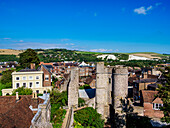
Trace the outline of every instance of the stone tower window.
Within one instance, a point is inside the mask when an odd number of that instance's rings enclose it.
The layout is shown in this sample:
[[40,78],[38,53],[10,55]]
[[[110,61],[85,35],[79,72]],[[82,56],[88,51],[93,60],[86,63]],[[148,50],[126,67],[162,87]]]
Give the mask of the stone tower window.
[[111,82],[111,78],[109,78],[109,85]]

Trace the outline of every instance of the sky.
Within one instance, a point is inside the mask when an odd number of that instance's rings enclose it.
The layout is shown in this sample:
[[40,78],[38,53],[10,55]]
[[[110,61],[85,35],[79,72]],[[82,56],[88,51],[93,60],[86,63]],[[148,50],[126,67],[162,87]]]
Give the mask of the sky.
[[170,0],[0,0],[0,49],[16,49],[39,48],[45,49],[50,48],[64,48],[74,50],[101,52],[145,52],[170,53]]

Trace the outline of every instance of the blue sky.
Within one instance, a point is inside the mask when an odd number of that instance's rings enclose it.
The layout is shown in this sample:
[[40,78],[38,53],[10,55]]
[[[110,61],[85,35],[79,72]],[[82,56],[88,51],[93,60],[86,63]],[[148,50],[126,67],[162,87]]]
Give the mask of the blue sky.
[[0,0],[0,49],[12,48],[15,49],[38,48],[63,48],[89,51],[114,52],[147,52],[170,53],[170,0]]

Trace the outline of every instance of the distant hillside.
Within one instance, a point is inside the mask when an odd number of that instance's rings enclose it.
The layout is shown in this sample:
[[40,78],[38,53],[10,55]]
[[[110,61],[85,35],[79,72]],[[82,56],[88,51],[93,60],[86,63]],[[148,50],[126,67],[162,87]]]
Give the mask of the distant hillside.
[[168,55],[161,54],[152,52],[137,52],[133,53],[129,53],[129,55],[133,55],[137,56],[144,57],[152,59],[165,59],[169,58]]
[[[91,61],[95,62],[103,60],[139,60],[143,60],[160,59],[169,59],[170,55],[164,54],[160,54],[152,52],[143,52],[125,53],[105,53],[97,52],[81,51],[62,49],[33,49],[37,52],[40,59],[40,61],[49,62],[66,61],[82,61],[91,62]],[[18,56],[18,54],[24,52],[25,50],[4,49],[0,49],[0,56],[2,56],[0,61],[2,61],[2,57],[3,58],[7,57],[1,55],[14,55]],[[12,58],[14,58],[13,56]],[[4,62],[4,59],[3,60]]]
[[26,50],[20,50],[6,49],[0,49],[0,55],[18,55],[20,53],[24,52]]

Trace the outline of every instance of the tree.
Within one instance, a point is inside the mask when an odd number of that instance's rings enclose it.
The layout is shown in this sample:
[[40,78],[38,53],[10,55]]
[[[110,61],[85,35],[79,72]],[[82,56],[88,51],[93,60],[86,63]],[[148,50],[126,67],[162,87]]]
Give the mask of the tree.
[[26,51],[18,55],[20,56],[19,61],[20,65],[24,68],[28,67],[29,68],[30,68],[30,64],[32,63],[36,63],[35,64],[37,68],[40,62],[39,58],[38,57],[36,52],[32,49],[27,49]]
[[16,89],[12,92],[12,95],[16,95],[16,93],[17,91],[19,95],[31,95],[33,91],[31,90],[33,89],[28,88],[20,87]]
[[104,120],[101,119],[101,114],[97,113],[97,111],[91,107],[87,107],[87,108],[82,109],[78,111],[74,114],[74,118],[76,122],[80,123],[82,126],[86,127],[99,128],[103,128],[104,126]]
[[159,97],[162,99],[163,103],[163,107],[161,107],[161,109],[164,113],[164,118],[163,116],[162,121],[164,121],[168,123],[170,122],[170,67],[166,67],[165,71],[162,72],[165,79],[162,79],[161,82],[163,84],[159,85],[157,90],[159,91],[158,96]]
[[3,71],[1,81],[0,81],[2,84],[7,85],[7,89],[8,88],[12,87],[12,75],[11,75],[14,70],[5,70],[7,71]]

